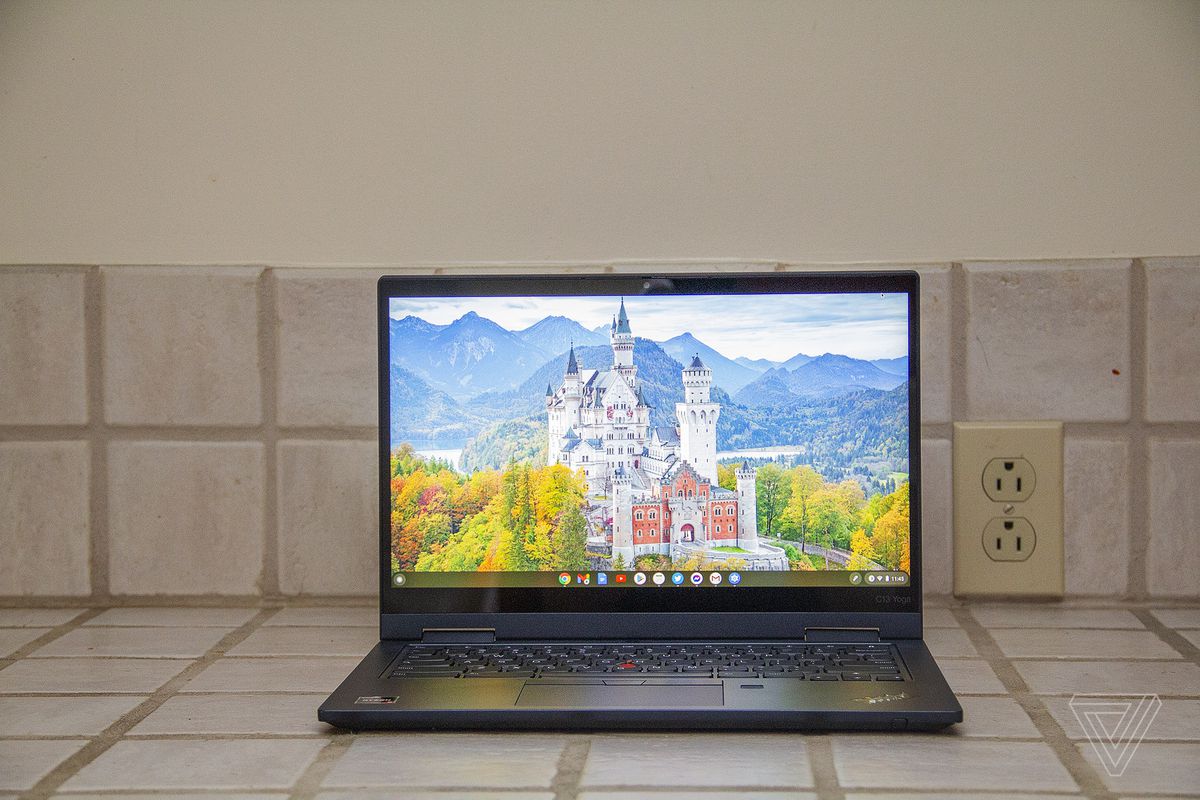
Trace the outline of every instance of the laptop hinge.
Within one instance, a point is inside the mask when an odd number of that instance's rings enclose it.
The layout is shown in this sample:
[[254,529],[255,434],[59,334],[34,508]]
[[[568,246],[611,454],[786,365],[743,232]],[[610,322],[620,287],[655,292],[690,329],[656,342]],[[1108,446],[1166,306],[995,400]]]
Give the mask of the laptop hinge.
[[817,628],[805,628],[804,637],[804,642],[829,642],[833,643],[848,642],[852,643],[865,642],[880,642],[879,628]]
[[422,643],[441,643],[464,644],[495,643],[496,639],[495,628],[423,628],[421,639]]

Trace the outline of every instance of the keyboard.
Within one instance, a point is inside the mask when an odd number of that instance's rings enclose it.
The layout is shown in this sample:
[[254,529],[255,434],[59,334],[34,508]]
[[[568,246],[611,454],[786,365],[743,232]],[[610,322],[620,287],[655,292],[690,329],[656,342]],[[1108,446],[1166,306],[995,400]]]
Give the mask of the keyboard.
[[652,675],[724,678],[784,678],[817,681],[905,681],[892,646],[885,644],[746,643],[618,644],[511,644],[473,645],[407,645],[389,669],[391,678],[451,677],[456,678],[534,678],[579,675]]

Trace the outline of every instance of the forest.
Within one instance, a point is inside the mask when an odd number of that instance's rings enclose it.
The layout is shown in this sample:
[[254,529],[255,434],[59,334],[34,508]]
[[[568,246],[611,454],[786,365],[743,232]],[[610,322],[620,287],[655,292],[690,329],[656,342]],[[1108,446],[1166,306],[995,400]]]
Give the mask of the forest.
[[[756,482],[758,535],[787,550],[793,569],[834,569],[843,567],[810,550],[818,548],[848,551],[851,555],[844,569],[870,569],[875,563],[885,569],[908,572],[910,567],[909,521],[909,485],[906,480],[894,492],[866,497],[860,482],[850,479],[830,483],[809,465],[785,469],[776,464],[767,464],[758,468]],[[736,488],[735,464],[721,464],[718,468],[718,483],[725,488]]]
[[410,445],[404,444],[392,453],[391,464],[392,571],[528,571],[585,569],[588,565],[586,553],[585,485],[581,477],[562,466],[535,468],[523,463],[511,462],[505,471],[479,470],[467,476],[455,472],[447,462],[417,456]]
[[[420,456],[406,443],[392,453],[391,464],[392,571],[552,571],[588,569],[590,563],[587,550],[586,489],[582,476],[561,465],[539,467],[511,460],[504,471],[482,469],[465,476],[443,461]],[[906,481],[891,493],[866,496],[860,483],[851,479],[830,483],[808,465],[789,469],[771,463],[758,468],[756,484],[759,536],[786,550],[792,570],[881,568],[909,572],[909,487]],[[717,483],[726,488],[736,489],[735,464],[720,464]],[[670,558],[643,556],[634,566],[644,569],[671,564]],[[844,559],[827,558],[831,551],[840,551]]]

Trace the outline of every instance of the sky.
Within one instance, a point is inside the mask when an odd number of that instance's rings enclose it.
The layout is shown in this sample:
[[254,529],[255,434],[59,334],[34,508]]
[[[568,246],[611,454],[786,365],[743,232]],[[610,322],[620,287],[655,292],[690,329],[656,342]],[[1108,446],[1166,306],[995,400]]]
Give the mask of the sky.
[[[907,298],[905,294],[869,294],[672,296],[656,295],[624,298],[633,334],[661,342],[687,332],[729,358],[746,357],[784,361],[801,352],[811,356],[834,353],[862,359],[892,358],[907,355]],[[590,329],[610,324],[619,307],[621,297],[573,297],[391,298],[390,315],[396,320],[412,314],[434,324],[448,324],[471,310],[511,331],[524,329],[549,315],[563,315]]]

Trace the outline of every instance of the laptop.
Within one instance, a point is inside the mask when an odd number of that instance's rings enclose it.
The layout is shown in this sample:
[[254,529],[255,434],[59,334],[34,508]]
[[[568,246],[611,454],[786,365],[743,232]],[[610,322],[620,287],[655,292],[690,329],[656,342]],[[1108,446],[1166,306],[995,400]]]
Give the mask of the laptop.
[[346,729],[429,728],[520,729],[934,729],[962,721],[962,710],[922,639],[918,276],[911,271],[789,274],[383,277],[378,284],[380,559],[380,641],[318,710],[318,719]]

